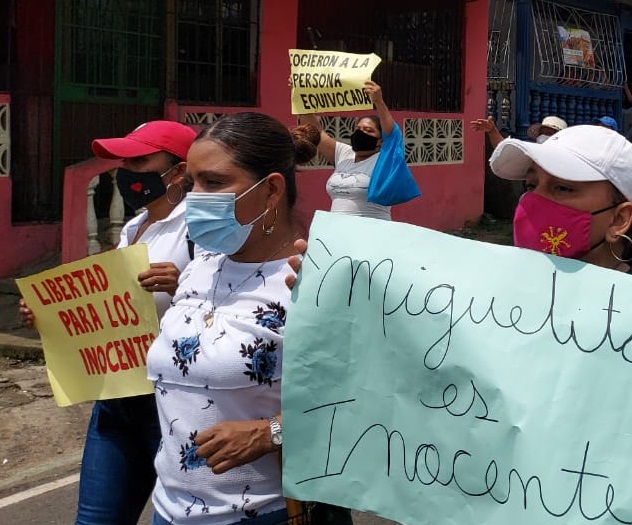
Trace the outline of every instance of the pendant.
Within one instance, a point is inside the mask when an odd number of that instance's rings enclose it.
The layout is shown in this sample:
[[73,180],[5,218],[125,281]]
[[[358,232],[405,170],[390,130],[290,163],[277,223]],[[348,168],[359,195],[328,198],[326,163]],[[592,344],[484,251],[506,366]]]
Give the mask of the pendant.
[[210,312],[206,312],[204,316],[203,315],[203,320],[205,324],[206,328],[210,328],[213,324],[214,320],[214,315],[212,311]]

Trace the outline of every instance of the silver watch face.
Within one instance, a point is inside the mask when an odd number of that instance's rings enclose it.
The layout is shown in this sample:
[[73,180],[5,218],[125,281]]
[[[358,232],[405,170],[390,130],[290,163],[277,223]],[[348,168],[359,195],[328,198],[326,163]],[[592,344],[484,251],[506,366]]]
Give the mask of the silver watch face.
[[272,434],[271,439],[273,444],[278,446],[282,445],[282,434],[279,432]]

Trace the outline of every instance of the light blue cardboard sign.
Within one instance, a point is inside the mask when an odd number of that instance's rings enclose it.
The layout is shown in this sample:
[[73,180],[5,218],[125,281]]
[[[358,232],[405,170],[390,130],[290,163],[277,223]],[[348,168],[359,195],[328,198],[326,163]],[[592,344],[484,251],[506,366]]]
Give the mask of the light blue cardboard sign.
[[284,490],[288,497],[326,502],[374,512],[404,524],[484,524],[488,525],[607,524],[632,523],[632,276],[531,251],[466,240],[414,226],[318,212],[311,227],[309,245],[287,323],[283,362]]

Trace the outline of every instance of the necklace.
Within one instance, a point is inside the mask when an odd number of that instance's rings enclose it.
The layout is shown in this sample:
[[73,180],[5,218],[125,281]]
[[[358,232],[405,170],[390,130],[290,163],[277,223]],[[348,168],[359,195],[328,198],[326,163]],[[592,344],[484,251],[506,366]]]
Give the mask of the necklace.
[[218,307],[226,303],[229,297],[235,293],[247,282],[254,276],[261,275],[261,271],[264,265],[270,261],[273,257],[287,247],[290,243],[294,241],[296,237],[293,237],[283,243],[265,259],[260,263],[258,267],[235,286],[233,287],[229,282],[229,292],[221,300],[216,302],[216,294],[218,289],[218,285],[220,280],[224,265],[229,258],[225,255],[216,273],[217,277],[213,289],[211,300],[212,304],[211,309],[204,314],[203,318],[206,328],[209,328],[213,325],[215,313]]

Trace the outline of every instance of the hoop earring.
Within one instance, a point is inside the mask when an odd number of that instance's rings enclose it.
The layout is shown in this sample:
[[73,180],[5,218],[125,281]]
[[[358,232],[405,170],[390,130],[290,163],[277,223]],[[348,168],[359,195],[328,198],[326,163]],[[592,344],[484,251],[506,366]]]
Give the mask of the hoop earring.
[[274,230],[278,215],[278,211],[275,207],[274,212],[275,213],[274,218],[272,224],[266,227],[265,220],[269,210],[267,208],[266,210],[263,217],[262,224],[262,230],[264,235],[270,235]]
[[[632,262],[632,257],[625,259],[622,258],[615,253],[612,247],[612,243],[608,242],[608,246],[611,254],[613,258],[620,262],[625,263],[627,263]],[[631,247],[632,245],[632,238],[631,238],[625,234],[616,234],[617,239],[618,238],[622,237],[623,238],[628,242]]]
[[[172,183],[174,184],[169,184],[167,187],[166,193],[166,197],[169,204],[174,205],[174,206],[180,203],[184,197],[184,191],[181,185],[176,183]],[[177,198],[173,200],[170,196],[170,189],[174,187],[178,189],[179,193]]]

